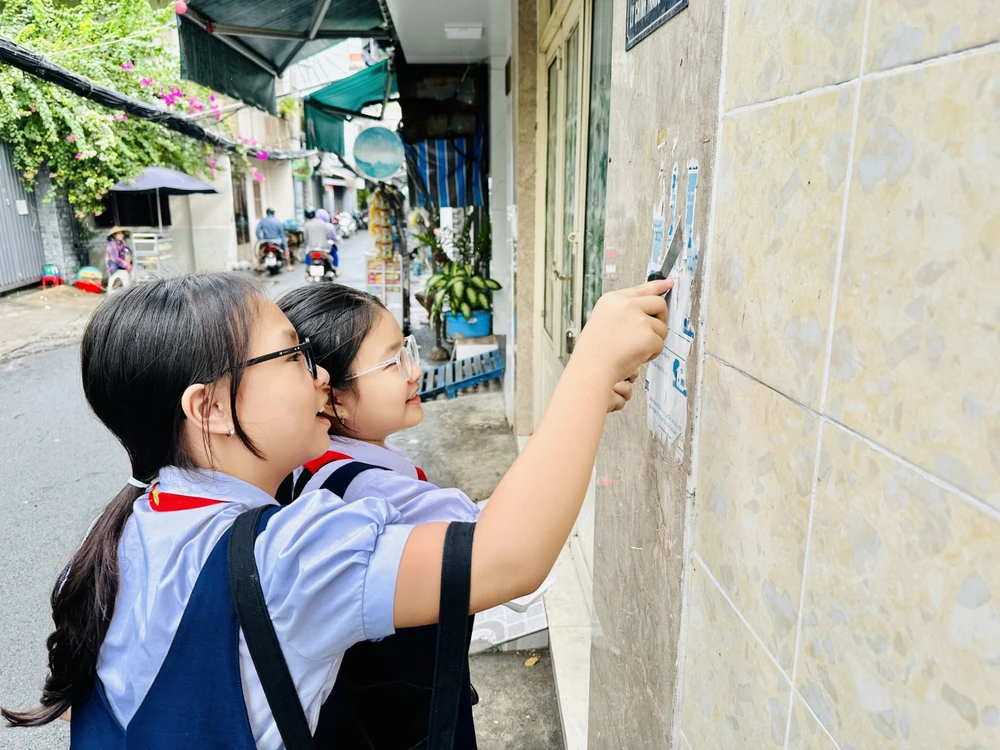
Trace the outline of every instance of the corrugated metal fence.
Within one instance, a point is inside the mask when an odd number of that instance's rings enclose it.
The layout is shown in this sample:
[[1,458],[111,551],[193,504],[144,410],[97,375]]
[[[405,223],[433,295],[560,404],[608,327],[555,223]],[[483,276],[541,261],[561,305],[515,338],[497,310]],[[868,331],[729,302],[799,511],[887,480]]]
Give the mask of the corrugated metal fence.
[[26,192],[14,170],[6,144],[0,143],[0,292],[39,282],[45,261],[38,215],[34,194]]

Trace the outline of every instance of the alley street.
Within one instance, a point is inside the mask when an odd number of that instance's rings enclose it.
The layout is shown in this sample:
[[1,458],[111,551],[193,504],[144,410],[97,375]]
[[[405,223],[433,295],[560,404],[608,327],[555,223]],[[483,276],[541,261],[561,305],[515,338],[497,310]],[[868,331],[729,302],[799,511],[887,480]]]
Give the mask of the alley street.
[[[0,399],[4,405],[0,426],[0,516],[0,569],[5,573],[0,588],[0,640],[4,649],[0,669],[0,692],[5,706],[28,707],[38,700],[46,663],[45,640],[51,630],[49,596],[53,583],[99,510],[122,488],[131,470],[123,449],[89,411],[80,384],[78,343],[0,364]],[[38,750],[69,746],[68,725],[58,722],[45,728],[25,731],[0,728],[0,750]],[[342,283],[361,287],[365,278],[365,253],[372,248],[371,237],[363,231],[341,244]],[[294,272],[263,280],[273,298],[305,282],[303,267],[297,264]]]

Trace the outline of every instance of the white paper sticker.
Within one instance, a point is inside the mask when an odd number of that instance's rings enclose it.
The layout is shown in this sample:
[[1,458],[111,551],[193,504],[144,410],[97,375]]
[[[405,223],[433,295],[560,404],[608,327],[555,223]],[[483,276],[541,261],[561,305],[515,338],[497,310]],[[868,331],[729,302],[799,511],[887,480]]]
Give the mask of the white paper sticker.
[[26,200],[19,199],[15,201],[16,210],[18,215],[28,215],[28,204]]
[[[698,161],[692,158],[687,165],[687,184],[681,254],[669,277],[674,280],[674,286],[669,298],[668,334],[662,354],[648,366],[645,386],[648,393],[647,424],[657,438],[674,445],[674,456],[679,459],[683,457],[683,438],[686,426],[688,386],[686,364],[693,345],[694,333],[691,318],[693,291],[698,264],[699,238],[695,237],[693,226],[699,171]],[[663,246],[668,248],[678,225],[676,216],[679,167],[675,163],[671,180],[670,203],[670,222]],[[651,272],[655,261],[657,271],[662,260],[651,257]]]

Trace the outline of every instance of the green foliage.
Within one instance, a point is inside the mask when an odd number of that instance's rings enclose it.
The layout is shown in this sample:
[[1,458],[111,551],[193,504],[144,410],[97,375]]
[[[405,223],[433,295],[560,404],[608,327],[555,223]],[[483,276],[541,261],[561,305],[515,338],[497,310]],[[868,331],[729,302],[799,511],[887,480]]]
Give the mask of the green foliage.
[[471,264],[463,264],[454,260],[442,265],[439,271],[430,277],[426,285],[424,295],[432,321],[438,321],[445,309],[445,303],[455,315],[463,314],[468,320],[474,311],[481,310],[492,311],[491,292],[502,288],[498,282],[477,273]]
[[295,119],[300,117],[300,100],[294,96],[289,96],[278,100],[277,111],[279,116],[284,119]]
[[[10,145],[16,169],[29,188],[44,165],[49,167],[55,192],[66,196],[80,218],[86,213],[102,211],[101,199],[116,182],[138,175],[145,166],[164,165],[192,174],[215,173],[214,148],[151,123],[101,106],[9,66],[0,66],[0,139]],[[219,115],[220,103],[208,90],[180,80],[176,35],[170,29],[174,16],[172,7],[154,11],[145,0],[81,0],[73,5],[53,0],[8,0],[0,5],[0,34],[95,82],[178,113]],[[246,166],[246,144],[241,144],[238,156]]]

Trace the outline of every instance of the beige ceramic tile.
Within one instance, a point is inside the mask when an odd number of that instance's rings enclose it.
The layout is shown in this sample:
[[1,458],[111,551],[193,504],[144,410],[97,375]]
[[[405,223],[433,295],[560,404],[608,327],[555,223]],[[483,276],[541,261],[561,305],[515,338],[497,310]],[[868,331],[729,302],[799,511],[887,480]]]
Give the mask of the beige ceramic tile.
[[789,728],[788,750],[838,750],[837,746],[831,739],[805,705],[800,697],[796,696],[793,700],[792,716]]
[[726,109],[764,101],[855,78],[859,74],[865,9],[865,0],[796,0],[792,2],[768,2],[764,0],[731,0],[726,95]]
[[782,748],[784,737],[790,688],[786,680],[699,565],[695,563],[692,571],[684,676],[684,692],[681,727],[692,750],[729,750],[735,748]]
[[862,97],[829,384],[828,410],[832,416],[910,460],[1000,508],[1000,258],[1000,55],[999,51],[865,84]]
[[824,451],[832,463],[816,495],[797,682],[799,691],[842,748],[999,748],[1000,739],[1000,521],[980,508],[974,507],[833,425],[824,427]]
[[790,673],[793,660],[818,424],[818,419],[798,405],[710,357],[705,361],[698,485],[698,506],[695,549],[780,664]]
[[865,70],[883,70],[910,63],[981,45],[1000,38],[1000,11],[995,0],[872,0],[868,53]]
[[818,408],[841,220],[853,108],[851,91],[835,91],[732,116],[724,121],[716,214],[707,349],[799,401]]

